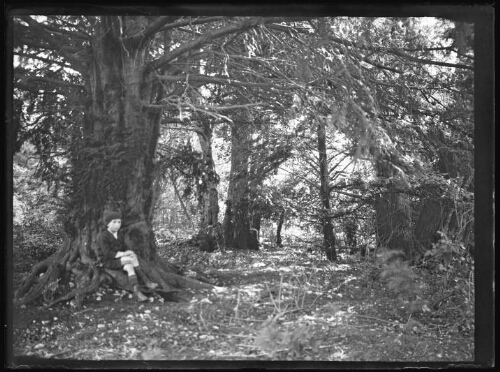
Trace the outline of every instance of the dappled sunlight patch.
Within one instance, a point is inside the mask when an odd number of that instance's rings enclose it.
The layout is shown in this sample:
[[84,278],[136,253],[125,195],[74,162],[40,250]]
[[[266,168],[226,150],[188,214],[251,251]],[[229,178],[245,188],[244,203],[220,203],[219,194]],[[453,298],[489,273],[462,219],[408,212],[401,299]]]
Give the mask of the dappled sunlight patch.
[[238,290],[242,293],[246,294],[246,295],[251,297],[254,296],[261,291],[261,285],[257,284],[251,284],[253,285],[240,286]]

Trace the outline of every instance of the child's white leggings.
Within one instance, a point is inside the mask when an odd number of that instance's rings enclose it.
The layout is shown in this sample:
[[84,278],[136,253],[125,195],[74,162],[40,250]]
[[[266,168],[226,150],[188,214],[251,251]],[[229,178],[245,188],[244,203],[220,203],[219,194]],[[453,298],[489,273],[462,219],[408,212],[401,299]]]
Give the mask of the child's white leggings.
[[128,276],[136,275],[135,274],[135,270],[134,268],[139,266],[138,258],[135,256],[132,257],[128,256],[126,257],[121,257],[120,259],[123,266],[123,270],[128,272]]

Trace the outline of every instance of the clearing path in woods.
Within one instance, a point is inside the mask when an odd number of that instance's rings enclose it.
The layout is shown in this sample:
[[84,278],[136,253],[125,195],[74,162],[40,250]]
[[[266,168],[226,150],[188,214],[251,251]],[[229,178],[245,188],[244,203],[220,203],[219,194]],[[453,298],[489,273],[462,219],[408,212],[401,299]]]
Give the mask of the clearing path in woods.
[[215,285],[214,290],[194,293],[188,301],[180,303],[166,302],[160,297],[151,297],[150,302],[139,303],[127,292],[104,288],[85,300],[82,307],[76,310],[70,303],[56,305],[52,308],[31,306],[14,309],[14,357],[40,357],[52,360],[64,359],[83,360],[274,360],[341,361],[465,362],[474,360],[473,313],[465,316],[460,305],[449,302],[430,307],[432,300],[426,297],[428,285],[419,277],[415,279],[422,289],[421,298],[405,298],[391,291],[380,275],[380,269],[374,262],[364,261],[355,256],[341,255],[338,263],[327,262],[317,253],[306,253],[303,248],[286,247],[279,250],[265,249],[255,252],[231,252],[206,254],[218,267],[204,273]]

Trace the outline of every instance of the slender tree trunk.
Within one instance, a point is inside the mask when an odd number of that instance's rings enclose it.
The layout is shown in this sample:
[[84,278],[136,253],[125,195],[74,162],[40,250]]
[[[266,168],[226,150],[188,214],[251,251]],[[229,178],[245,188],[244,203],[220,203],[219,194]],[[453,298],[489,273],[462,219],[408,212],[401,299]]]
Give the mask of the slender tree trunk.
[[204,172],[205,176],[203,180],[204,188],[201,197],[201,209],[200,230],[204,230],[209,226],[218,226],[218,217],[219,211],[217,186],[219,181],[219,178],[216,173],[212,152],[212,127],[209,119],[198,115],[201,123],[201,128],[198,134],[198,136],[202,152],[204,167],[205,167]]
[[282,247],[282,240],[281,233],[285,218],[285,213],[284,208],[280,213],[277,227],[276,236],[276,243],[278,247]]
[[335,245],[335,236],[333,230],[332,219],[330,213],[330,193],[329,188],[328,165],[326,150],[326,129],[324,121],[318,119],[317,130],[318,144],[320,179],[320,197],[322,205],[321,214],[321,222],[323,233],[323,244],[325,253],[330,261],[336,261],[337,257]]
[[174,189],[175,194],[183,211],[186,218],[189,222],[190,226],[194,229],[195,228],[195,224],[191,216],[188,211],[186,206],[181,196],[176,184],[176,181],[172,173],[173,172],[170,172],[169,177],[171,182]]

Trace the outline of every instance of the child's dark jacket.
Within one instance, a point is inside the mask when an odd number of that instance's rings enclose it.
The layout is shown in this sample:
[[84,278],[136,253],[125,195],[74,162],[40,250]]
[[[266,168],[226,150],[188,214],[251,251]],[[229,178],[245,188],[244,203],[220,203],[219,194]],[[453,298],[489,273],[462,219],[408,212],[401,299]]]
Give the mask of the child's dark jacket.
[[107,230],[103,230],[99,235],[97,243],[98,249],[98,257],[103,266],[110,269],[120,269],[122,266],[120,262],[120,259],[116,257],[117,252],[121,251],[125,251],[124,236],[118,231],[118,239],[115,238],[112,233]]

